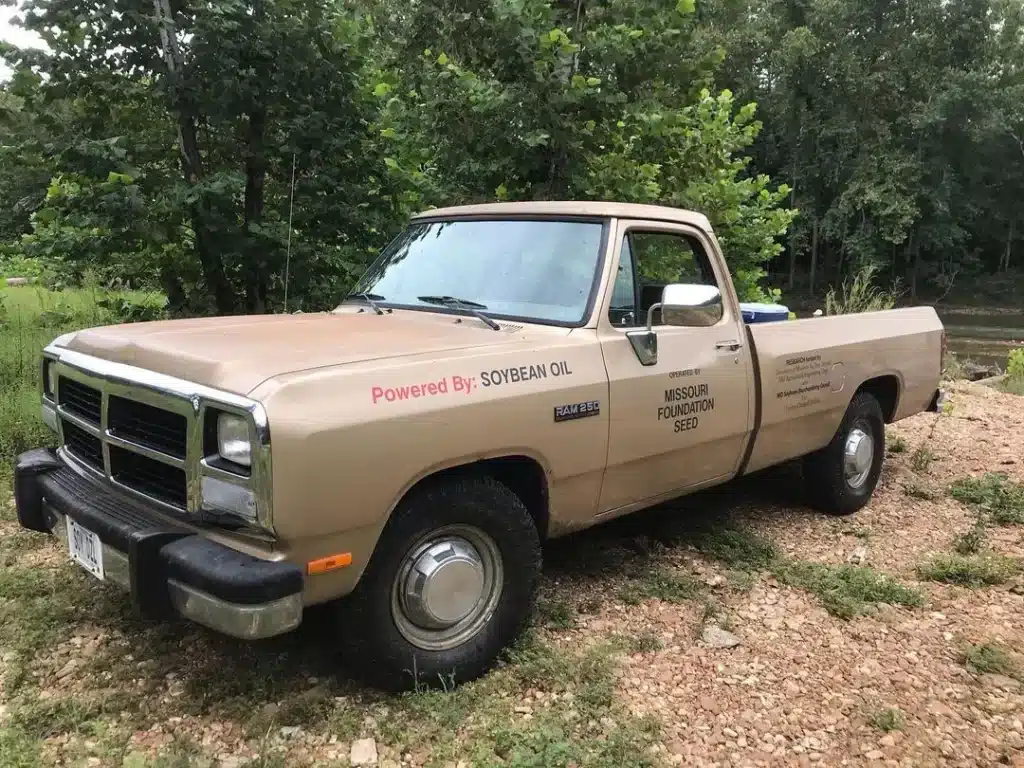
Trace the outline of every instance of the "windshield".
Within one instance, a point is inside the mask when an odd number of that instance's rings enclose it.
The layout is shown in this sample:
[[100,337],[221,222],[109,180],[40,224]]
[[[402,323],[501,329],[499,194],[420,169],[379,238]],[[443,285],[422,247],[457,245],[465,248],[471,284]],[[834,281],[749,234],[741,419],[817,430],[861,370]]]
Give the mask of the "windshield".
[[574,324],[584,323],[601,255],[602,223],[585,221],[527,220],[457,220],[411,224],[377,259],[352,291],[369,295],[379,304],[438,309],[437,297],[454,297],[464,304],[472,303],[488,315],[521,318],[543,323]]

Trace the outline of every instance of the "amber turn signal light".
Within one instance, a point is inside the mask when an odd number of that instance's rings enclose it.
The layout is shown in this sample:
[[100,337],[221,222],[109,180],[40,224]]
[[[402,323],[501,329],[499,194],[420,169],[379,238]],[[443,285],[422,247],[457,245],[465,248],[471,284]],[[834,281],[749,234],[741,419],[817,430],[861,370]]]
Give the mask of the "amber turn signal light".
[[313,575],[320,574],[345,567],[352,563],[352,555],[349,551],[311,561],[308,563],[307,570],[309,575]]

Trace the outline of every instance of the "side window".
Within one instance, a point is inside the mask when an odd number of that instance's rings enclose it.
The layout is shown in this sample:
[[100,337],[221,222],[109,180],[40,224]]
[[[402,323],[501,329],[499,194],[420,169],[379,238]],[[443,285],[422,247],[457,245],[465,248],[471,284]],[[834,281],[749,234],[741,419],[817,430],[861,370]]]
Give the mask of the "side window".
[[625,238],[622,243],[617,273],[612,292],[611,304],[609,310],[609,320],[612,325],[619,326],[632,326],[636,324],[636,299],[633,258],[629,238]]
[[[698,242],[681,235],[661,232],[633,232],[630,236],[640,287],[640,308],[639,317],[646,319],[647,310],[654,304],[660,302],[663,286],[673,283],[685,283],[718,286],[709,260]],[[655,313],[654,324],[660,324],[660,313]]]

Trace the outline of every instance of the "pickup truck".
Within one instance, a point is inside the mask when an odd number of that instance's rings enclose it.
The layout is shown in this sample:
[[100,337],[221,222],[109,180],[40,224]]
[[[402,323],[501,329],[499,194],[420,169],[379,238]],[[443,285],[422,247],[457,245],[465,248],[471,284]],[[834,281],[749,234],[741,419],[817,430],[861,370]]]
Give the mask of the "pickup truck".
[[937,407],[945,333],[933,308],[917,308],[746,325],[719,243],[705,215],[666,207],[598,202],[535,202],[455,207],[418,214],[373,263],[348,297],[332,312],[158,321],[87,329],[57,338],[42,352],[42,418],[56,433],[56,448],[30,450],[16,460],[15,495],[20,524],[64,541],[71,559],[96,577],[128,589],[141,612],[160,617],[179,615],[234,637],[253,639],[285,633],[300,624],[306,607],[329,603],[341,660],[379,686],[394,688],[467,681],[485,673],[528,622],[541,570],[542,542],[780,463],[801,459],[809,503],[827,514],[848,515],[870,501],[885,454],[884,425]]

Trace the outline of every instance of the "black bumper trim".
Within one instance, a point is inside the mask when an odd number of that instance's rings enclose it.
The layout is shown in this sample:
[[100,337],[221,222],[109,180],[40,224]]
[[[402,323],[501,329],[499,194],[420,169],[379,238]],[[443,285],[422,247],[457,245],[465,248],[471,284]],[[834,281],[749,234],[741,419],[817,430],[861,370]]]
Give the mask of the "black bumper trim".
[[260,559],[205,538],[186,527],[156,516],[142,504],[119,494],[97,480],[90,479],[69,468],[52,450],[40,449],[20,455],[15,462],[15,494],[19,521],[24,528],[50,533],[56,521],[49,509],[64,515],[97,534],[105,545],[124,553],[129,561],[130,587],[133,599],[144,612],[151,615],[164,615],[171,609],[166,580],[171,578],[226,602],[243,605],[258,605],[298,594],[303,590],[303,572],[297,565]]

